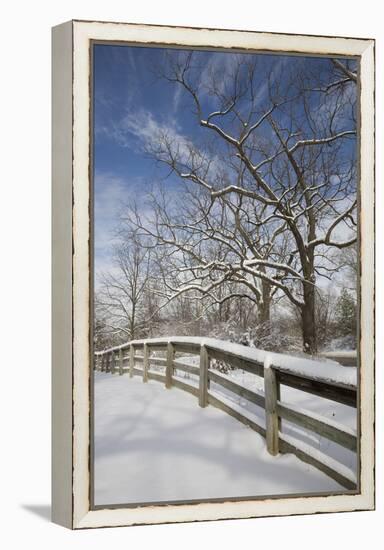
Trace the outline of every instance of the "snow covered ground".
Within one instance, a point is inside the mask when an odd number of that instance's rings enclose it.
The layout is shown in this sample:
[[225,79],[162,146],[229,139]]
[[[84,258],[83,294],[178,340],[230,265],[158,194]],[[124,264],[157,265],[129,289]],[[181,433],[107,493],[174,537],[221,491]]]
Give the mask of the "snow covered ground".
[[[280,455],[272,458],[267,452],[264,439],[249,428],[214,407],[200,408],[195,397],[176,388],[167,391],[160,382],[153,381],[143,384],[141,378],[95,372],[95,419],[94,446],[95,450],[94,479],[95,505],[150,502],[183,501],[187,500],[338,491],[343,490],[337,483],[314,468],[305,464],[292,455]],[[353,424],[350,412],[341,410],[341,405],[328,410],[328,414]],[[237,372],[237,377],[246,377],[247,373]],[[252,383],[244,378],[243,382],[248,385]],[[307,396],[313,405],[314,397]],[[257,377],[251,375],[253,384]],[[245,399],[240,403],[246,405]]]
[[[355,408],[342,404],[282,385],[281,390],[281,401],[285,404],[322,417],[331,422],[335,422],[348,429],[355,434],[357,426],[357,412]],[[286,420],[282,420],[281,432],[294,437],[342,464],[352,471],[356,473],[357,461],[356,453],[345,448],[309,430],[304,429]],[[258,418],[258,423],[265,426],[265,413],[263,409],[217,384],[211,383],[211,390],[238,405]],[[236,368],[228,373],[228,378],[241,385],[251,390],[263,393],[264,389],[263,379],[251,373]],[[177,376],[197,386],[198,382],[197,377],[178,371]],[[346,380],[356,378],[356,368],[343,367],[339,366],[341,370],[346,371]],[[198,359],[195,357],[183,358],[183,361],[198,365]]]

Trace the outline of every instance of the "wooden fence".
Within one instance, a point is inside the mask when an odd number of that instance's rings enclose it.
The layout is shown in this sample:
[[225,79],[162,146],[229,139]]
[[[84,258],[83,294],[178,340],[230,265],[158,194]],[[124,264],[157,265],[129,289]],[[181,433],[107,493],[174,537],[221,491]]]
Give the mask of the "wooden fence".
[[340,364],[344,366],[353,367],[357,367],[357,351],[351,351],[347,352],[345,351],[330,351],[321,353],[321,356],[328,359],[336,361]]
[[[166,341],[159,339],[133,341],[118,347],[94,353],[94,370],[122,375],[128,372],[130,377],[140,375],[145,383],[151,379],[164,383],[167,388],[176,387],[197,396],[200,407],[211,405],[217,407],[263,436],[266,440],[268,452],[273,455],[280,453],[293,453],[301,460],[316,467],[348,490],[357,490],[356,475],[342,464],[295,438],[281,432],[281,418],[320,435],[352,451],[357,452],[358,442],[355,431],[319,415],[308,412],[282,402],[280,398],[280,386],[283,385],[356,408],[357,404],[357,395],[356,386],[324,380],[288,370],[272,364],[268,361],[262,362],[238,351],[234,352],[223,349],[220,341],[205,341],[202,337],[200,342],[177,338]],[[235,382],[228,377],[211,368],[211,359],[222,361],[231,366],[251,373],[264,379],[264,392],[253,391]],[[260,423],[260,419],[245,410],[241,411],[235,404],[210,390],[211,381],[265,410],[265,427]],[[194,385],[176,376],[174,371],[181,371],[197,376],[198,385]],[[188,363],[185,359],[185,354],[199,356],[199,366]],[[153,365],[164,367],[164,373],[151,369]],[[159,357],[157,352],[161,352],[163,357]]]

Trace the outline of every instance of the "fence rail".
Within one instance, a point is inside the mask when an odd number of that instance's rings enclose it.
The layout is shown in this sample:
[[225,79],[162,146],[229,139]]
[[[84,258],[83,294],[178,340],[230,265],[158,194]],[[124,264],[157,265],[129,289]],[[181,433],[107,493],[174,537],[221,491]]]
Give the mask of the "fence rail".
[[[222,410],[265,437],[269,453],[275,455],[279,453],[293,453],[301,460],[314,466],[325,473],[347,489],[354,491],[357,487],[355,474],[343,465],[296,439],[281,432],[281,418],[328,439],[351,451],[356,451],[358,447],[356,432],[309,411],[304,411],[281,401],[280,386],[284,385],[356,408],[357,400],[357,392],[356,385],[325,379],[284,368],[278,360],[274,366],[267,352],[255,351],[255,357],[251,357],[253,351],[246,347],[247,353],[242,350],[242,346],[232,346],[228,349],[228,343],[209,339],[166,339],[133,341],[118,347],[96,352],[94,358],[94,369],[104,372],[143,376],[143,383],[151,379],[165,384],[167,388],[175,387],[188,392],[197,397],[200,406],[205,407],[210,404]],[[264,379],[264,393],[253,391],[233,381],[227,376],[212,369],[211,359],[222,361],[234,367],[244,370]],[[211,382],[216,384],[256,405],[265,411],[265,426],[261,425],[259,418],[211,390]],[[178,371],[185,372],[195,377],[195,385],[179,378]],[[199,366],[189,364],[185,359],[186,354],[199,356]],[[164,374],[152,370],[151,365],[166,367]],[[153,352],[162,352],[164,357],[152,356]],[[176,354],[185,355],[177,358]]]

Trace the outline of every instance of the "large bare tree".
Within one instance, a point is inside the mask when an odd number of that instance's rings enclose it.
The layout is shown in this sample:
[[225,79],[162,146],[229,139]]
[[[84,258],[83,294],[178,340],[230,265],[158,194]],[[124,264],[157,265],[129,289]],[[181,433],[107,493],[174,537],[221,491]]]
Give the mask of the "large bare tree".
[[148,153],[183,183],[183,192],[171,198],[165,187],[150,196],[151,216],[145,217],[139,208],[133,208],[126,218],[130,226],[140,230],[151,239],[151,245],[161,259],[166,298],[171,299],[185,293],[207,296],[212,303],[222,303],[235,297],[250,300],[258,308],[260,321],[268,320],[272,294],[283,295],[298,309],[301,319],[304,352],[317,352],[315,309],[316,285],[320,278],[332,279],[332,273],[340,268],[330,257],[329,249],[347,249],[356,242],[356,69],[353,61],[324,59],[315,64],[301,58],[261,60],[261,56],[231,55],[229,67],[203,65],[198,55],[188,52],[167,53],[166,68],[161,77],[182,89],[192,110],[196,127],[187,138],[158,127],[145,144]]

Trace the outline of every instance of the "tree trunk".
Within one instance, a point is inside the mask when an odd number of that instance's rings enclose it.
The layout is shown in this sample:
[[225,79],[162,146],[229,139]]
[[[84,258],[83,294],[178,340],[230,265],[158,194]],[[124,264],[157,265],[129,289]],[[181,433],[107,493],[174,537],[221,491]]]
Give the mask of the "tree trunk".
[[317,337],[316,332],[315,309],[315,289],[314,285],[305,284],[304,287],[304,304],[301,309],[302,330],[303,342],[303,350],[304,352],[312,355],[317,353]]
[[130,327],[130,340],[134,340],[135,338],[135,329],[136,329],[135,325],[135,321],[133,317],[131,318]]
[[270,303],[268,302],[260,302],[258,306],[258,320],[259,324],[265,323],[270,321]]
[[271,290],[271,286],[268,281],[262,280],[262,299],[258,305],[258,321],[260,324],[265,323],[270,321],[270,314],[271,294],[270,296]]

